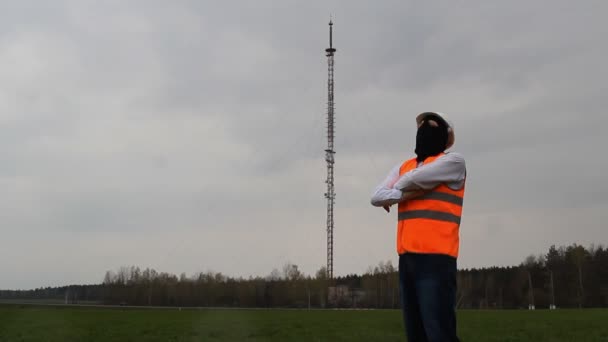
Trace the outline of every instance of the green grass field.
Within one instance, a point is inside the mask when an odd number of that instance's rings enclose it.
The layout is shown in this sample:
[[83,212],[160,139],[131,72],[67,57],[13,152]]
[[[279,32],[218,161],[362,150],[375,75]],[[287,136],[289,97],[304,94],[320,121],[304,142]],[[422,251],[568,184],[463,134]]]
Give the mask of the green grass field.
[[[405,341],[402,330],[400,311],[386,310],[372,311],[222,310],[189,310],[88,308],[0,305],[0,342],[40,341],[207,341]],[[591,309],[587,310],[525,311],[462,311],[458,313],[459,333],[462,341],[608,341],[608,310]]]

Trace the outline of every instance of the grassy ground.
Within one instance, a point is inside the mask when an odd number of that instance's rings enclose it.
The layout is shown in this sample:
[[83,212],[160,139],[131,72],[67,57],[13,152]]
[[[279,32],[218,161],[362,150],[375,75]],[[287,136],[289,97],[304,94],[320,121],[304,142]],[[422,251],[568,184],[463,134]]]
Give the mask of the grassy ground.
[[[191,310],[76,308],[70,307],[43,307],[8,305],[0,305],[0,342],[29,341],[195,341],[333,341],[405,341],[402,329],[400,311],[317,311],[259,310]],[[608,341],[608,310],[590,310],[524,311],[462,311],[458,313],[459,335],[463,341]]]

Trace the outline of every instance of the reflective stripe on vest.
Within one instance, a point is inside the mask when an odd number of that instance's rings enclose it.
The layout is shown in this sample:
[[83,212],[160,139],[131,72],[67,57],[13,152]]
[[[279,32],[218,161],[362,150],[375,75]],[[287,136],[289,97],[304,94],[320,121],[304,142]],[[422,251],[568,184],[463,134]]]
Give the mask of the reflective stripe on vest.
[[450,222],[460,224],[460,217],[452,214],[438,211],[428,210],[414,210],[410,211],[402,212],[398,214],[398,219],[401,221],[411,219],[430,219],[440,221]]
[[[442,183],[434,189],[420,196],[399,203],[398,215],[397,248],[399,255],[407,252],[444,254],[457,257],[459,248],[459,228],[461,220],[464,192],[464,188],[457,190],[452,189]],[[417,167],[417,159],[412,159],[403,163],[400,169],[400,176]],[[424,164],[430,164],[443,154],[425,159]]]
[[457,195],[441,192],[432,191],[420,196],[413,199],[416,200],[430,199],[442,201],[454,204],[461,206],[463,205],[463,198]]

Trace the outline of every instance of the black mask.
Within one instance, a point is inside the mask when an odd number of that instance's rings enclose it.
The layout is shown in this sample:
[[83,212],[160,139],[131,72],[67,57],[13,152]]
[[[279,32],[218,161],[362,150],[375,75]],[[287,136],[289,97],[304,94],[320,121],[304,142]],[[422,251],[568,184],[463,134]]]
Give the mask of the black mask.
[[[423,161],[430,156],[434,156],[444,151],[447,145],[448,137],[448,129],[443,121],[431,118],[429,118],[424,120],[423,124],[418,129],[416,139],[416,145],[415,152],[417,156],[417,161]],[[438,125],[437,127],[431,126],[428,120],[434,120]]]

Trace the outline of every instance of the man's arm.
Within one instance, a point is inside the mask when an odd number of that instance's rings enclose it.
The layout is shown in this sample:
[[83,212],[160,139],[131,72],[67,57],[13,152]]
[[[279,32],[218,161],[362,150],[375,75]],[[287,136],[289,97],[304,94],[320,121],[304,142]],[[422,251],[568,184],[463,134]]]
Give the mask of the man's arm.
[[438,158],[432,163],[423,165],[404,174],[393,184],[393,190],[408,192],[409,191],[430,190],[443,183],[454,189],[460,189],[464,184],[466,173],[466,168],[465,161],[462,155],[457,153],[449,153]]
[[392,169],[389,173],[385,179],[381,184],[377,186],[372,195],[371,199],[371,203],[373,206],[380,207],[390,206],[391,205],[397,203],[401,200],[402,195],[402,191],[394,188],[394,184],[399,178],[399,170],[401,165],[399,164]]

